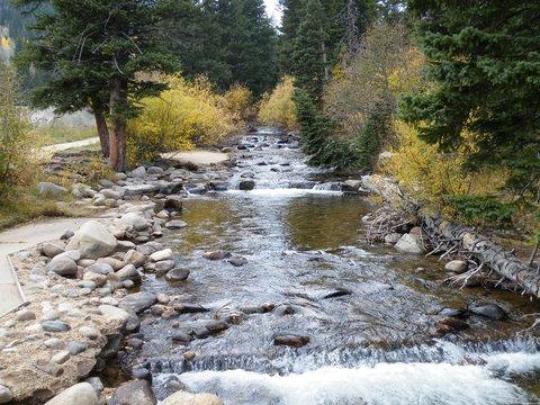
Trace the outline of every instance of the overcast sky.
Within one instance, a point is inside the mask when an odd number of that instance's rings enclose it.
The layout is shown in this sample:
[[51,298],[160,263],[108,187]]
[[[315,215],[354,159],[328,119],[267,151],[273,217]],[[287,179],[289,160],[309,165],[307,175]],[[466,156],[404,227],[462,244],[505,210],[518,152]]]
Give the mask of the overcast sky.
[[281,15],[281,13],[278,6],[278,0],[264,0],[266,5],[268,15],[271,17],[274,22],[274,24],[278,25],[280,21]]

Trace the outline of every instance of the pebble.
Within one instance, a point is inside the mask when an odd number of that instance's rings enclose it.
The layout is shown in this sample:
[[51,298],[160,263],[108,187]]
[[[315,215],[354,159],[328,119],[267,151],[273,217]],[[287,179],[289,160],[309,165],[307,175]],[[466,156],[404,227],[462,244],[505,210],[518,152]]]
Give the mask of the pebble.
[[18,312],[16,317],[17,321],[22,322],[33,320],[37,319],[35,313],[29,310],[23,310],[19,312]]
[[466,272],[468,267],[468,263],[466,261],[460,260],[453,260],[447,263],[446,262],[445,268],[444,266],[445,271],[452,272],[460,274]]
[[70,341],[67,346],[68,350],[71,355],[76,355],[81,353],[85,351],[86,350],[88,345],[85,343],[77,341]]
[[57,338],[52,338],[45,340],[43,343],[45,346],[46,347],[50,349],[59,350],[63,349],[65,346],[64,342],[61,340]]
[[168,229],[181,229],[187,227],[187,223],[185,221],[179,220],[173,220],[166,223],[165,226]]
[[66,362],[70,357],[70,352],[65,350],[60,352],[59,352],[52,356],[51,358],[51,362],[58,364],[62,364]]
[[56,320],[52,320],[50,321],[45,321],[41,323],[41,326],[45,332],[66,332],[70,330],[71,328],[67,323],[60,321]]

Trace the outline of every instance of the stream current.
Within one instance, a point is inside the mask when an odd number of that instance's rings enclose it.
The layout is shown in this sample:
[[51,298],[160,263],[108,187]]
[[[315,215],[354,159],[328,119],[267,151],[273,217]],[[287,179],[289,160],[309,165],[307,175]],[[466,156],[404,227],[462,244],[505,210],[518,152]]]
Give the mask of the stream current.
[[[179,284],[171,284],[162,277],[149,276],[142,286],[144,290],[176,296],[179,302],[202,305],[208,312],[181,315],[173,320],[149,317],[142,322],[141,331],[145,342],[141,350],[130,355],[131,364],[143,364],[152,370],[154,388],[159,398],[166,397],[169,379],[177,378],[192,391],[216,393],[227,405],[382,404],[513,404],[539,403],[540,345],[535,336],[522,332],[532,321],[525,315],[540,312],[539,305],[513,292],[448,287],[442,281],[446,276],[438,259],[399,254],[390,246],[371,246],[366,243],[361,218],[371,209],[365,197],[342,194],[338,181],[329,173],[307,166],[298,144],[271,128],[259,128],[256,132],[241,137],[232,167],[204,173],[205,178],[225,179],[228,191],[191,195],[185,201],[181,219],[189,224],[186,228],[165,234],[164,242],[179,253],[178,263],[191,271],[189,279]],[[435,326],[445,308],[460,309],[477,302],[486,303],[496,302],[510,313],[509,320],[497,321],[471,315],[466,320],[471,327],[456,333],[438,336]],[[236,321],[222,332],[181,345],[170,338],[180,330],[190,334],[216,319],[229,319],[232,315]],[[243,266],[234,266],[225,260],[211,261],[202,257],[205,251],[223,250],[248,260]],[[274,345],[275,336],[291,334],[309,338],[309,343],[299,348]],[[255,181],[255,190],[239,191],[239,182],[251,178]],[[197,356],[191,361],[185,360],[183,354],[189,350]]]

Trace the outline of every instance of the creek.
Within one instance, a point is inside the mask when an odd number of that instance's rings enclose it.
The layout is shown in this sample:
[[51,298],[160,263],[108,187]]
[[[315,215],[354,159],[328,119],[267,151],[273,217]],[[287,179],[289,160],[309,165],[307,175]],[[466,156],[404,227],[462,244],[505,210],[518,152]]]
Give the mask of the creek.
[[[192,272],[186,282],[172,284],[161,277],[148,276],[141,289],[178,297],[179,302],[202,305],[208,312],[182,314],[173,320],[146,316],[140,330],[145,342],[141,350],[129,355],[129,364],[143,364],[152,370],[154,388],[159,398],[165,397],[169,380],[176,377],[193,392],[213,392],[230,405],[377,404],[497,404],[536,403],[540,385],[536,382],[540,368],[539,342],[533,336],[520,332],[531,323],[524,315],[540,312],[538,304],[513,292],[461,289],[444,285],[443,265],[434,258],[400,254],[390,246],[370,246],[366,241],[361,218],[372,209],[368,200],[357,195],[345,195],[332,174],[306,165],[305,158],[295,141],[286,142],[277,129],[260,127],[257,132],[242,136],[234,165],[227,169],[228,190],[207,194],[192,194],[185,200],[181,219],[189,224],[186,228],[165,233],[164,242],[179,253],[178,263]],[[444,309],[465,309],[474,302],[496,302],[509,312],[509,319],[498,321],[474,315],[467,316],[468,329],[442,336],[436,333],[436,323]],[[212,321],[235,318],[229,328],[220,333],[195,339],[184,345],[170,339],[178,330],[196,334],[200,326]],[[237,267],[226,260],[212,261],[203,258],[204,252],[222,250],[248,260]],[[292,334],[310,340],[302,347],[274,345],[275,336]],[[251,178],[255,181],[255,190],[239,191],[239,182]],[[183,357],[186,351],[195,353],[195,358],[188,361]]]

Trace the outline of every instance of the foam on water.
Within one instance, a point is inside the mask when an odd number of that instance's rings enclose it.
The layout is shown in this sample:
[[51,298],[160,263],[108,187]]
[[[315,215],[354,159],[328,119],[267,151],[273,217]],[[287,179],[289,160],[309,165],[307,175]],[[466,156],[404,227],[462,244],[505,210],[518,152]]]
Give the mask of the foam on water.
[[211,371],[183,374],[180,379],[193,390],[214,392],[224,399],[226,404],[274,405],[333,404],[370,404],[377,405],[412,404],[466,404],[487,405],[525,403],[529,397],[524,391],[510,382],[498,378],[486,367],[470,365],[464,366],[441,363],[381,363],[371,367],[367,366],[351,369],[332,367],[326,367],[302,374],[293,374],[285,376],[273,376],[240,370],[219,372]]
[[273,198],[290,198],[301,197],[310,195],[327,196],[341,196],[343,193],[340,191],[336,191],[316,189],[305,189],[285,188],[281,188],[273,189],[266,188],[262,189],[256,189],[248,191],[234,190],[229,190],[225,193],[232,194],[236,194],[246,196],[264,197]]

